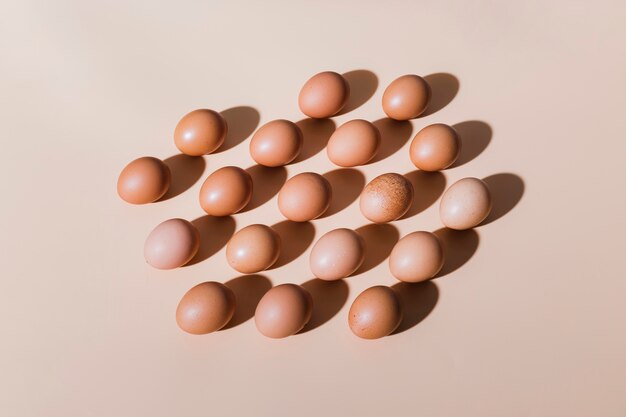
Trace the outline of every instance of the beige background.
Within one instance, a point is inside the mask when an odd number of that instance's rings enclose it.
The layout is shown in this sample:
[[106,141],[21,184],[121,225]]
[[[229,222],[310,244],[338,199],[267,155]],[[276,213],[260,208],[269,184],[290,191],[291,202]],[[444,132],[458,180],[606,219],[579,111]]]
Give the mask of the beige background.
[[[0,1],[0,115],[2,132],[0,230],[0,414],[7,416],[228,416],[243,415],[336,416],[626,416],[626,264],[624,252],[626,188],[626,8],[623,2],[419,2],[325,1],[306,6],[287,2],[105,2]],[[239,275],[225,264],[223,245],[233,229],[255,222],[280,223],[274,192],[286,176],[309,170],[325,173],[335,169],[320,148],[334,123],[304,124],[309,158],[268,176],[255,206],[271,197],[267,203],[226,220],[204,219],[196,199],[203,178],[221,165],[253,166],[245,141],[200,163],[173,159],[176,197],[148,206],[129,206],[116,197],[116,175],[128,161],[145,154],[165,158],[176,155],[171,134],[180,115],[200,106],[224,111],[234,127],[230,145],[245,139],[257,125],[275,118],[302,119],[295,102],[300,87],[313,73],[329,69],[350,74],[358,104],[376,90],[362,106],[333,120],[336,125],[353,118],[381,119],[381,93],[391,80],[404,73],[431,74],[438,111],[393,130],[384,124],[386,158],[345,175],[336,214],[297,228],[279,226],[290,245],[284,265],[256,277],[230,282],[243,304],[232,328],[198,338],[177,329],[173,316],[179,298],[192,286],[206,280],[230,281]],[[332,228],[366,226],[354,200],[361,184],[384,172],[411,173],[407,142],[421,127],[433,122],[461,124],[467,162],[436,176],[409,175],[419,188],[415,214],[392,225],[361,230],[376,246],[368,252],[367,271],[331,287],[309,283],[318,305],[311,330],[279,342],[262,337],[249,318],[259,294],[271,284],[309,282],[308,243]],[[436,199],[444,187],[465,176],[488,177],[496,193],[496,219],[470,233],[442,235],[453,255],[441,277],[416,288],[400,288],[413,305],[400,333],[377,341],[359,340],[347,329],[347,310],[358,293],[372,284],[395,284],[384,260],[394,239],[414,230],[439,230]],[[171,272],[148,268],[142,256],[144,238],[155,225],[170,217],[196,218],[205,239],[200,262]]]

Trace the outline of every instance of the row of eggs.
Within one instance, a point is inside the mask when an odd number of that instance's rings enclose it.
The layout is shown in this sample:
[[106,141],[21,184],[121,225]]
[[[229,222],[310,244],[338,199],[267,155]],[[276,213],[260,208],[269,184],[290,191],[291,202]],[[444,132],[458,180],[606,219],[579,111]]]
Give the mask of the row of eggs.
[[[302,286],[284,283],[273,288],[264,295],[256,308],[255,321],[260,332],[269,337],[278,338],[295,334],[306,325],[312,314],[312,297]],[[236,301],[233,292],[224,285],[216,282],[205,282],[194,287],[183,296],[176,311],[177,322],[182,329],[193,334],[211,333],[226,325],[234,313]],[[340,228],[327,233],[316,242],[310,254],[310,267],[314,275],[323,280],[337,280],[353,274],[364,260],[364,241],[354,230]],[[444,264],[444,254],[438,238],[430,232],[414,232],[402,238],[393,248],[389,260],[390,273],[403,282],[420,282],[434,277]],[[366,290],[356,298],[349,312],[349,326],[356,335],[366,338],[378,338],[392,333],[402,320],[402,309],[395,293],[390,287],[376,286]],[[147,238],[144,249],[145,261],[158,269],[171,269],[184,265],[193,258],[200,245],[199,233],[191,223],[182,219],[170,219],[157,226]],[[248,274],[268,269],[279,258],[281,242],[277,232],[265,225],[256,224],[245,227],[233,235],[226,248],[226,259],[236,271]],[[365,217],[374,223],[384,223],[403,217],[413,202],[414,187],[404,176],[388,172],[373,179],[361,192],[360,209]],[[278,195],[278,208],[288,220],[300,222],[312,220],[322,215],[330,205],[332,190],[327,180],[319,174],[309,172],[295,175],[285,183]],[[251,199],[253,184],[251,176],[243,169],[231,166],[218,169],[205,180],[200,192],[200,206],[211,216],[226,216],[242,210]],[[448,228],[465,229],[476,226],[486,218],[491,208],[491,199],[486,184],[477,178],[465,178],[452,185],[443,195],[440,206],[440,218]],[[341,125],[330,137],[327,147],[328,158],[339,167],[352,167],[366,164],[375,157],[382,137],[375,125],[368,121],[357,119]],[[299,126],[283,119],[269,122],[257,130],[250,141],[250,155],[260,166],[277,167],[293,162],[302,149],[303,136]],[[144,204],[156,201],[166,193],[171,181],[171,173],[163,161],[149,156],[130,162],[119,176],[117,188],[119,196],[129,203]],[[179,121],[174,133],[174,142],[182,153],[193,156],[211,154],[223,144],[229,127],[220,114],[211,110],[201,109],[190,112]],[[446,124],[432,124],[420,130],[411,143],[409,154],[414,165],[424,171],[439,171],[453,164],[460,153],[460,141],[455,130]],[[345,105],[350,93],[349,85],[341,75],[333,72],[322,72],[309,79],[300,92],[298,103],[302,112],[313,119],[335,116]],[[404,120],[415,118],[424,112],[430,99],[430,88],[424,79],[416,75],[405,75],[393,81],[383,93],[383,110],[391,119]]]

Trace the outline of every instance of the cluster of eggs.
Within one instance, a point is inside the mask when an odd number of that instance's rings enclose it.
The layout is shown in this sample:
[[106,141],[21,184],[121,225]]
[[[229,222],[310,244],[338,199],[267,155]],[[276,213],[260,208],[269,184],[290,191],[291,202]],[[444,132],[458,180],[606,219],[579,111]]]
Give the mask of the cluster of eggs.
[[[301,285],[283,284],[272,288],[262,297],[256,308],[255,323],[260,333],[273,338],[282,338],[299,332],[311,318],[313,305],[311,295]],[[175,314],[180,329],[193,334],[205,334],[218,330],[227,324],[234,314],[236,302],[234,293],[222,283],[206,281],[192,288],[182,297]],[[325,234],[316,241],[310,254],[310,270],[318,279],[330,281],[345,278],[354,273],[364,261],[365,241],[356,231],[339,227]],[[389,270],[400,281],[414,283],[432,279],[444,265],[444,254],[439,237],[428,231],[415,231],[398,240],[389,257]],[[403,311],[396,293],[388,286],[374,286],[362,292],[351,305],[348,320],[351,330],[359,337],[371,339],[389,335],[400,325]],[[147,263],[158,269],[173,269],[188,263],[199,249],[200,235],[194,224],[176,217],[159,224],[146,239],[144,253]],[[281,249],[281,238],[270,226],[253,223],[236,232],[226,246],[226,260],[232,268],[245,275],[269,269],[277,260]],[[319,217],[328,209],[332,196],[331,185],[322,175],[306,171],[288,179],[278,193],[278,207],[283,216],[294,222],[305,222]],[[241,211],[250,201],[254,184],[249,173],[238,167],[228,165],[210,174],[201,187],[199,201],[201,208],[210,216],[227,216]],[[385,172],[367,184],[360,195],[360,212],[373,223],[386,223],[399,219],[408,211],[413,201],[414,187],[403,175]],[[450,186],[443,195],[440,204],[440,219],[447,228],[461,230],[475,227],[487,217],[491,209],[491,198],[487,185],[477,178],[464,178]],[[288,164],[299,155],[304,135],[295,123],[285,120],[274,120],[260,127],[253,135],[249,144],[250,155],[260,166],[277,167]],[[365,164],[375,156],[382,139],[377,127],[369,121],[357,119],[341,125],[330,137],[327,147],[328,159],[340,167],[353,167]],[[117,187],[119,196],[129,203],[142,204],[157,201],[166,193],[170,184],[170,171],[163,161],[152,157],[142,157],[128,164],[119,175]],[[174,132],[174,143],[183,154],[194,156],[209,154],[222,146],[228,130],[227,123],[218,112],[202,109],[190,112],[181,119]],[[418,131],[410,146],[410,159],[416,167],[424,171],[439,171],[451,166],[459,155],[461,143],[455,128],[444,124],[432,124]],[[301,112],[312,118],[327,118],[337,114],[346,104],[350,91],[347,81],[336,72],[322,72],[309,79],[301,89],[298,101]],[[405,75],[391,82],[383,93],[382,106],[387,116],[395,120],[408,120],[419,116],[426,110],[431,94],[429,84],[418,75]]]

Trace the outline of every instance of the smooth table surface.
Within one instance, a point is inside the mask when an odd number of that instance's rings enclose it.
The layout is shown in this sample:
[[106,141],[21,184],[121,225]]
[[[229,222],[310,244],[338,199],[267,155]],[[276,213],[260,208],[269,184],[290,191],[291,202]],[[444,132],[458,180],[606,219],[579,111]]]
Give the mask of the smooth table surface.
[[[8,416],[383,416],[624,416],[626,412],[626,258],[624,251],[626,200],[626,4],[622,2],[421,2],[319,1],[306,5],[295,2],[49,2],[1,0],[0,5],[0,119],[2,128],[0,230],[0,414]],[[303,121],[296,102],[299,89],[310,76],[325,69],[347,74],[354,91],[348,111],[325,122],[300,122],[306,137],[304,159],[281,170],[250,169],[259,186],[250,209],[225,220],[204,217],[197,200],[201,184],[208,174],[225,165],[254,166],[248,151],[249,135],[261,124],[276,118]],[[395,239],[415,230],[439,231],[438,200],[443,189],[466,175],[487,179],[494,192],[496,207],[488,223],[461,235],[439,230],[449,252],[442,276],[418,287],[399,286],[388,270],[386,258]],[[257,298],[272,285],[304,282],[317,303],[312,323],[301,334],[282,340],[269,340],[258,333],[251,318]],[[197,337],[179,331],[173,316],[179,299],[192,285],[209,280],[228,282],[239,296],[240,306],[233,324],[221,332]],[[361,273],[333,285],[320,285],[307,268],[311,242],[336,227],[360,228],[370,246]],[[409,303],[407,317],[397,334],[373,342],[356,338],[347,327],[348,306],[363,289],[376,284],[395,285]],[[242,277],[225,262],[224,245],[232,232],[252,223],[277,224],[288,246],[277,267],[254,277]],[[196,221],[206,242],[192,265],[172,271],[152,270],[143,259],[143,241],[155,225],[172,216]],[[276,206],[276,193],[285,178],[304,171],[324,172],[338,191],[329,216],[298,226],[284,222]],[[385,171],[406,174],[416,186],[416,204],[406,218],[385,226],[371,226],[359,212],[357,195],[364,184]],[[384,141],[380,157],[368,166],[338,173],[322,148],[335,127],[356,117],[379,122]],[[222,111],[232,126],[226,150],[192,161],[179,157],[171,135],[180,116],[201,106]],[[145,154],[167,159],[174,172],[174,188],[163,202],[131,207],[116,196],[117,175],[129,161]],[[457,126],[463,138],[464,153],[458,166],[430,176],[415,171],[407,155],[410,140],[420,128],[436,121]],[[380,102],[386,84],[406,72],[427,76],[434,89],[434,105],[426,116],[397,126],[385,122]]]

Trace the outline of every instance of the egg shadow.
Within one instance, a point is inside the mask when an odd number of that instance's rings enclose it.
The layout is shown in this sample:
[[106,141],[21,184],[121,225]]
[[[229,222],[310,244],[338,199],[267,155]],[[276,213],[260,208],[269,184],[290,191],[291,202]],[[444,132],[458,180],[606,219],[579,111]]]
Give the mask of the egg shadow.
[[365,254],[363,263],[352,276],[361,274],[370,270],[377,266],[387,259],[393,248],[399,239],[399,231],[395,226],[388,224],[376,224],[372,223],[360,227],[355,230],[363,239],[365,244]]
[[335,130],[336,125],[334,121],[327,119],[317,119],[307,118],[296,122],[296,125],[301,129],[303,136],[303,145],[300,154],[290,163],[293,164],[306,160],[314,156],[327,146],[329,139]]
[[234,233],[236,225],[235,221],[232,216],[220,217],[205,215],[196,219],[191,222],[198,230],[200,235],[200,247],[193,259],[184,266],[194,265],[207,259],[216,253],[226,245]]
[[440,239],[442,245],[445,259],[444,264],[442,268],[435,278],[446,276],[458,269],[468,262],[478,249],[479,243],[479,235],[474,229],[464,230],[455,230],[447,228],[441,228],[433,233]]
[[253,191],[249,204],[240,212],[246,212],[261,206],[267,202],[278,193],[286,181],[287,177],[287,170],[283,167],[267,167],[260,165],[255,165],[245,170],[252,176],[253,186]]
[[459,90],[460,84],[458,79],[454,75],[447,73],[435,73],[425,76],[424,78],[430,87],[431,91],[431,96],[430,101],[425,111],[419,118],[431,115],[439,111],[448,105],[456,96]]
[[376,74],[368,70],[361,69],[355,70],[343,74],[344,79],[348,82],[350,88],[350,92],[348,100],[345,106],[337,115],[342,115],[352,111],[358,108],[367,102],[376,92],[379,83]]
[[416,283],[408,283],[402,282],[395,284],[391,287],[397,294],[402,306],[403,316],[401,323],[398,327],[392,334],[398,334],[408,330],[414,327],[421,322],[432,312],[438,301],[439,297],[439,290],[436,284],[430,281]]
[[178,154],[168,158],[163,161],[170,170],[171,174],[171,183],[167,193],[158,201],[164,201],[176,197],[189,189],[201,178],[206,168],[206,160],[201,156],[190,156],[183,154]]
[[511,173],[502,173],[489,176],[482,180],[488,185],[492,198],[492,209],[489,215],[480,225],[481,226],[488,224],[502,217],[512,210],[520,202],[525,190],[525,184],[521,177]]
[[320,218],[329,217],[345,209],[358,198],[365,185],[365,176],[359,170],[348,168],[341,168],[322,174],[329,182],[332,189],[332,195],[331,202],[329,207]]
[[315,228],[311,222],[297,222],[286,220],[271,226],[277,233],[280,237],[281,241],[281,252],[278,259],[269,269],[275,269],[288,264],[296,259],[304,253],[309,247],[313,241],[315,234]]
[[333,318],[341,309],[345,304],[348,298],[349,292],[348,286],[344,280],[330,281],[326,281],[314,278],[301,285],[311,294],[313,301],[313,309],[311,319],[299,333],[304,333],[314,329],[324,324]]
[[244,275],[233,279],[225,283],[225,286],[231,289],[235,295],[236,303],[235,313],[231,319],[222,330],[229,329],[237,326],[247,321],[253,317],[257,306],[263,295],[272,288],[272,283],[267,277],[257,274],[251,275]]
[[419,170],[415,170],[404,175],[407,180],[412,184],[414,191],[413,203],[405,215],[401,219],[410,218],[422,212],[434,204],[444,192],[446,185],[446,177],[440,172],[428,172]]
[[492,128],[486,123],[481,121],[473,120],[459,123],[452,126],[458,133],[461,143],[461,148],[459,156],[456,161],[452,164],[450,168],[455,168],[473,160],[485,150],[491,141],[492,135]]
[[374,163],[383,160],[399,151],[408,141],[413,131],[413,125],[408,121],[399,121],[389,118],[382,118],[373,122],[380,132],[381,140],[379,148],[376,154],[368,164]]
[[254,132],[258,125],[260,120],[260,114],[255,108],[248,106],[238,106],[224,110],[220,113],[227,123],[228,127],[227,135],[224,142],[214,153],[220,153],[228,150],[238,145],[251,135]]

